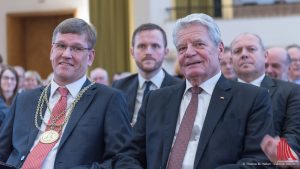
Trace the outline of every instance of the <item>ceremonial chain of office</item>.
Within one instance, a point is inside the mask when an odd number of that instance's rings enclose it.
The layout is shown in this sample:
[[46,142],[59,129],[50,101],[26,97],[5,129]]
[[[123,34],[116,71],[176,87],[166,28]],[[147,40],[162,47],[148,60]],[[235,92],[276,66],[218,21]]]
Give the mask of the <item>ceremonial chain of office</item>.
[[[54,130],[55,127],[60,127],[59,131],[61,131],[62,127],[63,126],[64,126],[69,119],[71,115],[74,108],[83,95],[91,86],[95,84],[94,82],[92,83],[80,90],[80,91],[75,99],[67,109],[63,111],[60,115],[54,118],[51,123],[49,123],[50,125],[46,124],[48,123],[44,121],[42,109],[43,109],[44,103],[46,103],[47,107],[51,114],[52,114],[52,111],[50,109],[49,102],[47,98],[48,89],[50,85],[50,83],[48,84],[42,92],[39,98],[39,99],[35,115],[35,126],[41,131],[42,131],[40,127],[38,125],[38,116],[40,117],[41,121],[47,125],[48,126],[50,126],[50,130]],[[66,112],[67,114],[64,120],[61,124],[56,124],[56,123]],[[67,113],[68,112],[70,113]]]

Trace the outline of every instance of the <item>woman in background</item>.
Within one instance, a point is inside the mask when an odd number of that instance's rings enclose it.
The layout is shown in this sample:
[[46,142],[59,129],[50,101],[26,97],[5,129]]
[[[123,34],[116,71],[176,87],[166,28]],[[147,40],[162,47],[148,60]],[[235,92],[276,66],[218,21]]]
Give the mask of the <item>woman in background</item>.
[[[3,67],[0,73],[0,114],[2,114],[0,118],[4,119],[4,117],[6,114],[12,102],[18,91],[18,75],[14,68],[10,66],[7,65]],[[1,126],[1,121],[0,124]]]

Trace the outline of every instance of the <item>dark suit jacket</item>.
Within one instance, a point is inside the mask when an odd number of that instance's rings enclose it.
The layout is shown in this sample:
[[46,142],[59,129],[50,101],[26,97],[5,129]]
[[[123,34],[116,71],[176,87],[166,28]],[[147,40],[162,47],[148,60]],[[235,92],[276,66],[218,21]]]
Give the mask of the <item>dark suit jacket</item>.
[[[121,79],[117,81],[112,84],[112,87],[119,89],[123,92],[126,98],[128,104],[129,112],[129,118],[132,119],[135,107],[135,105],[137,93],[139,83],[138,80],[138,74],[133,74],[135,75],[132,75],[123,79]],[[164,70],[165,76],[161,85],[161,88],[168,86],[170,86],[182,82],[182,80],[178,78],[172,76],[165,71]]]
[[[128,117],[127,106],[122,93],[113,89],[99,84],[95,84],[87,90],[79,101],[74,109],[61,138],[56,157],[54,167],[56,169],[64,169],[82,165],[91,165],[95,162],[100,163],[111,158],[119,151],[123,144],[131,135],[131,129]],[[0,160],[17,167],[22,165],[32,146],[39,130],[35,126],[35,114],[39,97],[44,87],[29,91],[23,92],[17,96],[12,106],[11,110],[0,131]],[[91,83],[87,80],[84,87]]]
[[3,97],[0,96],[0,128],[2,124],[3,120],[4,122],[4,118],[5,118],[8,111],[9,110],[9,106],[7,106],[3,98]]
[[272,100],[272,105],[274,122],[275,134],[281,137],[286,138],[290,146],[298,153],[300,153],[300,86],[296,84],[279,80],[272,79],[266,75],[261,84],[261,87],[268,89],[270,95]]
[[[271,104],[270,98],[266,90],[261,88],[228,80],[222,76],[217,83],[213,92],[208,109],[201,134],[194,163],[194,169],[212,169],[216,168],[220,169],[231,168],[259,168],[258,166],[246,165],[252,162],[267,161],[266,157],[260,148],[260,143],[264,135],[273,133],[273,126]],[[167,163],[173,140],[180,107],[181,102],[185,88],[185,83],[149,92],[140,110],[140,115],[134,129],[132,140],[125,146],[121,153],[117,155],[114,160],[114,168],[119,169],[138,169],[142,168],[153,169],[162,169],[166,168]]]

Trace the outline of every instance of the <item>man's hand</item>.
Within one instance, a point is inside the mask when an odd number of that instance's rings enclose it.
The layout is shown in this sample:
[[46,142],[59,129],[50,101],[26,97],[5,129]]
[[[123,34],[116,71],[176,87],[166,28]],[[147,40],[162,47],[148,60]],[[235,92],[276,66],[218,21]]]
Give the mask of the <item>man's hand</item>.
[[[266,135],[263,139],[261,143],[261,148],[265,154],[269,159],[272,163],[276,164],[281,164],[279,163],[278,163],[278,159],[277,148],[278,145],[281,140],[277,135],[275,138],[274,138],[269,135]],[[296,157],[296,160],[291,161],[291,165],[286,165],[286,162],[285,165],[280,165],[280,167],[285,168],[291,167],[296,169],[300,169],[300,164],[299,159],[295,152],[288,146],[288,147],[292,153],[293,157]]]

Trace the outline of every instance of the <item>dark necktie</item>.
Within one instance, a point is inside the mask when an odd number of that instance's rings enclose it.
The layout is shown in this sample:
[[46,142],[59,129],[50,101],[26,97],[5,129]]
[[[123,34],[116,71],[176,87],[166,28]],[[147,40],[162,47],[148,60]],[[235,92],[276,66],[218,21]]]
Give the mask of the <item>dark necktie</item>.
[[198,96],[202,91],[203,90],[199,87],[193,87],[190,89],[192,93],[192,97],[190,102],[187,108],[180,125],[177,136],[176,137],[175,142],[171,151],[169,158],[167,169],[180,169],[182,168],[182,164],[184,159],[187,148],[191,135],[195,119],[197,113],[198,103]]
[[145,87],[143,95],[143,100],[144,98],[149,91],[150,91],[150,87],[152,83],[151,81],[145,81],[145,83],[146,87]]
[[[57,142],[60,139],[58,138],[52,142],[46,143],[44,143],[40,141],[39,142],[32,150],[29,154],[24,163],[22,167],[22,169],[37,169],[42,167],[43,162],[45,158]],[[60,125],[64,123],[65,117],[66,112],[65,112],[67,105],[67,98],[68,90],[69,89],[60,87],[58,90],[61,96],[57,103],[56,103],[54,107],[46,128],[46,131],[54,130],[54,131],[58,132],[60,138],[61,135],[61,131],[60,127],[54,127],[54,129],[50,129],[52,123],[54,119],[57,119],[55,125]],[[51,136],[50,134],[49,137]]]

